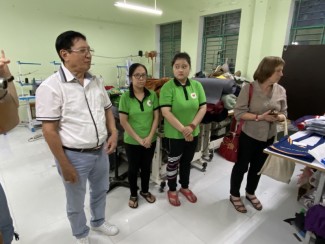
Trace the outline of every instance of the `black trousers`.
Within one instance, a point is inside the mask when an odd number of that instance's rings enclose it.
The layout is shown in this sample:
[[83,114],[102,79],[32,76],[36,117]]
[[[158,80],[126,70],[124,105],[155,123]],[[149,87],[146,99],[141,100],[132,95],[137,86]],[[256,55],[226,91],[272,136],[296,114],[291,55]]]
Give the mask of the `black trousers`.
[[141,191],[145,193],[149,192],[149,183],[151,170],[152,160],[157,142],[153,142],[150,148],[146,148],[142,146],[138,145],[125,144],[125,147],[128,160],[128,179],[130,187],[131,196],[136,197],[138,188],[137,183],[138,173],[140,169],[141,187]]
[[239,139],[238,160],[234,165],[232,170],[230,184],[230,194],[236,197],[240,197],[240,188],[244,175],[248,170],[246,189],[246,193],[254,195],[260,179],[260,175],[257,174],[261,169],[267,157],[267,154],[263,153],[263,150],[274,142],[274,137],[266,141],[266,142],[253,139],[243,132],[241,132]]
[[168,139],[167,143],[168,157],[167,172],[168,186],[170,191],[176,191],[177,184],[177,180],[178,168],[179,170],[179,175],[180,179],[179,182],[182,188],[188,188],[189,184],[190,171],[191,167],[191,162],[194,156],[198,141],[198,137],[197,136],[190,142],[185,141],[185,139]]

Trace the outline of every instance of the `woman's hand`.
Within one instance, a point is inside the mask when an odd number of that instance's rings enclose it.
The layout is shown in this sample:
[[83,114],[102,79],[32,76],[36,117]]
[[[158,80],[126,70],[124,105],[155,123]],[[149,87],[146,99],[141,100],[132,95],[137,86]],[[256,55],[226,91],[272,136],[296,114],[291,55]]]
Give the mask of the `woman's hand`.
[[142,147],[143,146],[146,148],[150,148],[151,147],[152,137],[150,136],[147,137],[142,140],[143,145],[142,143]]
[[194,138],[192,134],[191,134],[183,139],[185,139],[185,141],[189,142],[193,141]]
[[136,140],[139,144],[143,146],[144,144],[144,139],[140,138],[142,137],[137,136],[136,139]]
[[185,138],[191,135],[193,131],[193,129],[189,126],[185,126],[182,131],[182,133],[184,137]]
[[278,114],[277,117],[277,121],[282,122],[286,120],[286,116],[283,114]]
[[142,146],[146,148],[150,148],[151,147],[152,137],[149,136],[145,138],[138,137],[137,140],[137,142]]
[[271,114],[272,110],[268,110],[268,111],[264,113],[261,115],[260,116],[259,120],[264,120],[270,122],[274,122],[279,121],[279,118],[280,120],[279,114]]

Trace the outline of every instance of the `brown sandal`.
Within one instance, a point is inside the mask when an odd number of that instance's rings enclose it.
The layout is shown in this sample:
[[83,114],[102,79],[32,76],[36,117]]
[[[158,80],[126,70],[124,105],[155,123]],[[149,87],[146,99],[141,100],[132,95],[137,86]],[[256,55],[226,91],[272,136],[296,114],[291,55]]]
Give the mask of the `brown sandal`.
[[156,201],[156,197],[149,192],[148,193],[144,193],[141,191],[140,190],[140,195],[149,203],[154,203]]
[[[261,203],[257,198],[256,196],[252,197],[250,197],[246,196],[246,198],[252,205],[255,209],[259,211],[262,210],[263,207]],[[256,202],[252,202],[255,200],[257,200]]]
[[138,207],[138,197],[134,197],[130,196],[129,200],[129,204],[128,204],[130,208],[134,208],[134,209]]
[[[230,201],[233,205],[236,211],[240,212],[241,213],[247,213],[247,210],[241,200],[242,199],[233,199],[231,195],[230,197]],[[239,204],[234,204],[236,203],[241,203]]]

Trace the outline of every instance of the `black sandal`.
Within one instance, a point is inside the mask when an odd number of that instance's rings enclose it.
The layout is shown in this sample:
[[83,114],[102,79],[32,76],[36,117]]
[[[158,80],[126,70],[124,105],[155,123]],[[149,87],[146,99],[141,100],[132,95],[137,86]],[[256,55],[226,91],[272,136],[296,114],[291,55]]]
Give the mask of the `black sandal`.
[[[261,211],[263,207],[260,201],[259,200],[256,196],[250,197],[249,198],[246,194],[246,198],[252,205],[256,210]],[[253,202],[254,201],[256,202]]]
[[140,195],[149,203],[154,203],[156,201],[156,197],[149,192],[148,193],[144,193],[141,191],[140,190]]
[[[241,213],[247,213],[247,210],[241,200],[242,199],[233,199],[231,195],[230,197],[230,201],[233,205],[236,211],[240,212]],[[240,203],[241,204],[236,204],[236,203]]]
[[138,207],[138,197],[134,197],[130,196],[129,200],[129,204],[128,204],[130,208],[134,208],[134,209]]

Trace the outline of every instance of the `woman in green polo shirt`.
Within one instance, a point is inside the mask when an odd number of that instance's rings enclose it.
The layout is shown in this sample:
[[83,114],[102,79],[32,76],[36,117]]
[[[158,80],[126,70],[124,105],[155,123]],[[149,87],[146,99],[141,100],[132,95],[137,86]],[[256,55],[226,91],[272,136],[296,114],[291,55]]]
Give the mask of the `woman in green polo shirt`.
[[177,186],[177,175],[179,170],[181,188],[179,190],[190,202],[195,203],[198,199],[189,188],[189,182],[191,163],[194,156],[198,141],[199,125],[206,112],[206,97],[202,85],[197,81],[188,78],[191,66],[191,61],[188,53],[178,53],[173,58],[172,63],[174,78],[164,84],[160,92],[160,98],[159,100],[162,113],[164,117],[164,134],[168,141],[168,154],[167,175],[169,191],[168,192],[168,198],[171,205],[176,206],[180,206],[180,202],[178,197]]
[[149,203],[155,202],[156,198],[149,191],[149,184],[151,165],[156,145],[156,131],[158,124],[159,113],[158,110],[159,108],[157,95],[152,91],[145,88],[147,74],[147,70],[145,66],[138,63],[133,63],[129,69],[129,76],[131,83],[128,91],[121,96],[119,104],[119,112],[120,122],[125,131],[124,136],[125,147],[129,165],[128,172],[128,179],[130,186],[130,190],[131,194],[129,200],[129,207],[134,208],[138,208],[137,185],[137,180],[139,168],[141,172],[141,188],[140,195],[144,197]]

